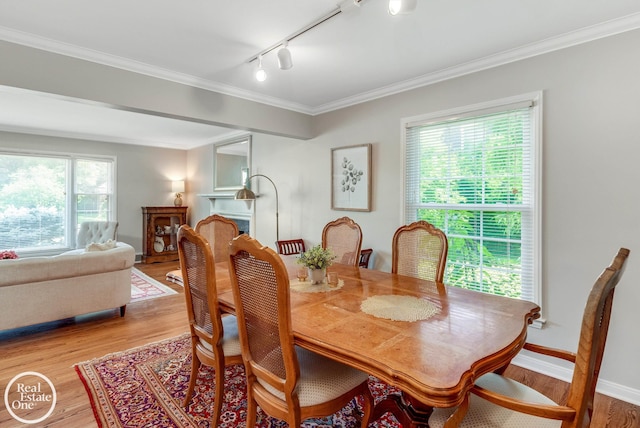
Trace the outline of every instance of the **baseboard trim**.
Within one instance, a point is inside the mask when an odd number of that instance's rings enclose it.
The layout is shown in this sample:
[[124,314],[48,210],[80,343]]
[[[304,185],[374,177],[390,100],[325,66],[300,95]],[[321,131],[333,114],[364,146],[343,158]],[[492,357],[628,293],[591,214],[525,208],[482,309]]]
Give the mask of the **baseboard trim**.
[[[573,372],[570,369],[525,355],[519,354],[512,360],[512,364],[530,370],[567,382],[571,382]],[[599,379],[597,386],[597,392],[635,405],[640,406],[640,390],[632,388],[602,379]]]

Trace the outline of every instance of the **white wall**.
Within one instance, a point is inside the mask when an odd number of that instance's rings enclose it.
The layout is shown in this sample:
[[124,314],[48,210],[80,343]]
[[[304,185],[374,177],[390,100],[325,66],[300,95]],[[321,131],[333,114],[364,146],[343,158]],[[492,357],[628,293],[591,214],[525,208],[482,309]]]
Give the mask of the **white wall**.
[[[542,344],[576,350],[583,306],[593,282],[621,246],[632,249],[628,267],[616,295],[608,345],[600,378],[603,392],[640,404],[640,341],[635,327],[640,290],[636,285],[640,277],[637,259],[640,253],[638,184],[640,180],[640,149],[637,123],[640,116],[640,56],[636,54],[640,43],[640,31],[634,31],[451,80],[318,116],[314,120],[318,137],[305,141],[255,134],[253,140],[253,173],[265,173],[277,184],[280,197],[280,234],[282,239],[301,237],[309,244],[320,243],[323,224],[346,214],[361,225],[364,236],[363,247],[373,247],[376,269],[390,270],[390,248],[393,232],[401,225],[400,126],[401,118],[453,108],[540,90],[544,90],[543,175],[543,313],[548,322],[542,330],[530,328],[529,339]],[[367,213],[330,210],[330,148],[373,142],[373,210]],[[257,201],[257,239],[269,246],[275,241],[273,199],[269,197],[269,183],[262,183],[266,197]],[[557,375],[566,374],[560,368],[538,366]]]

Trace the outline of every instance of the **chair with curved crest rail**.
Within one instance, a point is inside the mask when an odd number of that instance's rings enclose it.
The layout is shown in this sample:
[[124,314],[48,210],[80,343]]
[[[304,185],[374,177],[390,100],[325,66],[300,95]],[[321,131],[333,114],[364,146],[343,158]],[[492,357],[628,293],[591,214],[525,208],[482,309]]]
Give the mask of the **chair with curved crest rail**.
[[285,421],[292,427],[299,427],[302,420],[314,417],[325,417],[337,412],[359,395],[363,395],[363,411],[362,426],[366,426],[371,416],[373,405],[373,398],[368,386],[368,374],[295,345],[292,330],[289,277],[283,261],[276,252],[246,235],[241,235],[233,240],[230,246],[230,275],[238,320],[241,344],[247,382],[247,427],[255,426],[258,404],[265,413]]
[[602,272],[590,292],[583,315],[580,336],[577,353],[526,343],[523,349],[568,361],[574,365],[573,377],[562,403],[557,403],[530,387],[496,373],[486,374],[480,377],[463,403],[454,411],[450,409],[435,409],[429,421],[430,427],[460,427],[464,428],[487,427],[529,427],[544,428],[548,427],[573,428],[589,426],[593,412],[593,402],[608,331],[615,288],[623,274],[629,250],[621,247],[611,265]]
[[209,243],[188,225],[182,225],[178,232],[178,250],[182,273],[192,346],[192,367],[189,385],[184,402],[185,408],[190,403],[201,363],[215,368],[215,389],[214,410],[212,414],[212,426],[218,426],[224,395],[224,373],[226,365],[242,364],[241,349],[239,340],[237,320],[235,316],[229,315],[222,316],[218,304],[216,284],[215,263]]
[[394,234],[392,242],[392,273],[443,283],[444,274],[448,249],[448,243],[446,235],[442,231],[426,221],[421,220],[398,228]]
[[294,239],[292,240],[282,240],[276,241],[277,248],[279,254],[284,255],[288,255],[299,254],[305,251],[305,245],[303,239]]
[[342,217],[326,224],[322,233],[322,248],[331,249],[335,256],[334,262],[347,265],[358,266],[360,259],[360,253],[362,241],[362,232],[360,226],[348,217]]
[[[239,234],[238,226],[235,222],[223,216],[217,214],[213,214],[201,220],[196,224],[195,231],[204,238],[209,244],[211,248],[213,257],[216,262],[220,260],[225,261],[228,259],[228,245],[231,240]],[[166,275],[166,279],[179,285],[183,285],[182,270],[180,269],[170,271]]]
[[239,235],[239,230],[237,224],[233,221],[223,216],[217,214],[213,214],[201,220],[196,224],[195,231],[204,237],[210,245],[213,252],[215,262],[228,260],[228,246],[232,239]]

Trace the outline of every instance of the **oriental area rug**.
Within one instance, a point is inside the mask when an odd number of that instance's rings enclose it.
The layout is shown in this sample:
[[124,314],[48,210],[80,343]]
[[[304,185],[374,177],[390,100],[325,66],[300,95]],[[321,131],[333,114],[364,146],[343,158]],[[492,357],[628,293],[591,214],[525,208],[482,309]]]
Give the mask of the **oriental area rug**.
[[131,303],[155,298],[173,294],[177,294],[177,292],[165,285],[153,279],[134,267],[131,270]]
[[[163,428],[174,427],[211,428],[211,414],[214,397],[214,369],[202,365],[191,403],[186,410],[182,405],[189,382],[191,362],[191,347],[188,333],[180,336],[96,359],[76,364],[74,367],[86,389],[98,426],[102,428],[145,427]],[[228,366],[225,371],[225,395],[219,427],[227,428],[245,426],[246,414],[246,388],[243,365]],[[338,413],[322,419],[307,419],[301,426],[306,428],[345,427],[357,427],[354,406],[359,406],[362,398],[358,397]],[[399,391],[370,376],[369,386],[376,402],[390,394]],[[265,415],[259,408],[256,427],[265,428],[284,428],[288,424]],[[369,428],[400,427],[393,416],[386,415],[371,424]]]

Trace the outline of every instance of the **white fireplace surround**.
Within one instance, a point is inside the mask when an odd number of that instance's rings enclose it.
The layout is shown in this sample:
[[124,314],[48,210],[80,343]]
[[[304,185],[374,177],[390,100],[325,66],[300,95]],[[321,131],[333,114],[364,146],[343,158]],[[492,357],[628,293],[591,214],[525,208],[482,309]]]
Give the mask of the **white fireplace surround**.
[[197,195],[209,199],[210,203],[209,215],[217,214],[223,216],[232,220],[241,222],[245,221],[249,223],[249,230],[245,230],[241,227],[238,228],[251,236],[255,236],[254,228],[255,218],[254,201],[246,200],[235,200],[235,192],[230,193],[218,193]]

